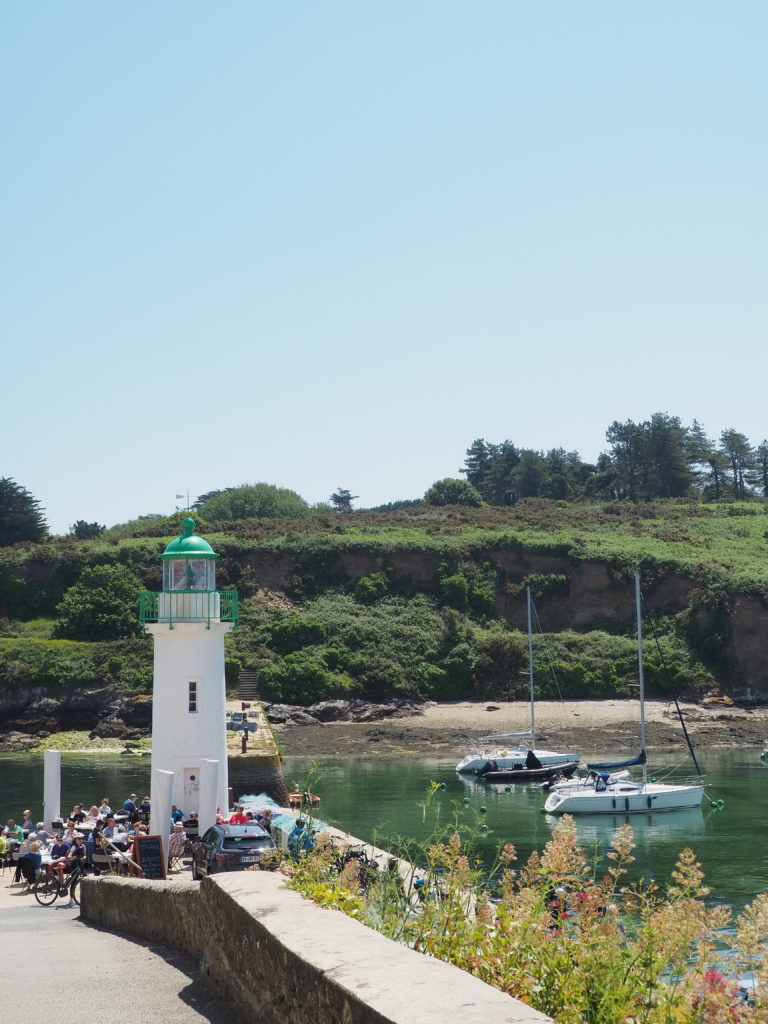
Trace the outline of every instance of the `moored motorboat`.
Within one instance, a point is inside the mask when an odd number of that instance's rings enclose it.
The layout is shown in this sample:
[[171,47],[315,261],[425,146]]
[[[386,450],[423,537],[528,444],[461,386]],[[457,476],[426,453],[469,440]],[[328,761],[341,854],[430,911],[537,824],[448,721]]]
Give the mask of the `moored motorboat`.
[[[525,762],[527,757],[532,754],[542,766],[573,761],[579,763],[579,753],[574,751],[560,752],[536,748],[535,694],[532,637],[532,600],[530,586],[526,590],[527,597],[528,631],[528,664],[531,729],[523,733],[509,733],[483,736],[477,741],[479,745],[477,749],[467,754],[456,766],[456,771],[460,773],[477,773],[490,761],[496,762],[499,770],[514,770],[517,765]],[[526,743],[522,740],[530,740],[530,746]]]
[[578,767],[578,761],[561,762],[535,767],[527,767],[525,763],[518,763],[510,769],[499,769],[495,762],[489,761],[484,767],[476,772],[477,778],[487,782],[509,783],[514,782],[544,782],[555,777],[566,779],[571,777]]
[[301,792],[296,791],[288,794],[290,808],[309,807],[316,805],[320,802],[320,797],[307,791]]

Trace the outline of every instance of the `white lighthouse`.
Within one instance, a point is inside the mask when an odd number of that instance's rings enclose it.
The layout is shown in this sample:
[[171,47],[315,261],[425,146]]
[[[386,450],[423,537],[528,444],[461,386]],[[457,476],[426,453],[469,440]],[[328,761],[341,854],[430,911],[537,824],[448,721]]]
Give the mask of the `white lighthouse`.
[[188,516],[183,523],[183,534],[171,542],[161,556],[163,563],[163,590],[159,593],[143,593],[141,600],[141,620],[154,638],[153,704],[152,721],[152,772],[174,773],[171,800],[188,814],[199,810],[201,774],[210,773],[211,762],[218,762],[216,803],[225,810],[228,805],[225,668],[224,636],[235,627],[237,616],[237,592],[216,590],[215,563],[218,556],[204,539],[194,534],[195,521]]

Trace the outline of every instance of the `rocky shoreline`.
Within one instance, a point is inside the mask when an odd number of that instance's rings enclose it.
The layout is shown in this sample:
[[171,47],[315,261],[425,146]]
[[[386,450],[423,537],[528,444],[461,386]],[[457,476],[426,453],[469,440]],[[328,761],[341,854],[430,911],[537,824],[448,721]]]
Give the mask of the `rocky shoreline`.
[[[329,702],[309,708],[267,707],[267,715],[284,754],[317,757],[392,756],[457,757],[480,736],[491,733],[522,732],[530,728],[530,709],[526,702],[460,702],[449,704],[414,704],[404,701],[386,705],[366,705],[354,702]],[[621,757],[638,745],[638,706],[636,701],[607,701],[537,702],[537,746],[575,747],[588,757]],[[768,741],[768,707],[741,707],[725,702],[681,704],[682,717],[696,749],[703,751],[708,747],[751,747],[759,754]],[[683,731],[674,704],[664,701],[646,702],[647,742],[649,749],[685,751]]]
[[[283,753],[315,757],[394,756],[454,757],[484,733],[525,732],[530,726],[530,708],[526,702],[494,702],[416,703],[405,699],[376,705],[362,700],[320,702],[308,707],[265,704],[265,713]],[[81,693],[55,714],[53,700],[46,715],[29,709],[24,716],[7,716],[0,742],[0,752],[17,752],[36,748],[40,740],[65,729],[88,730],[91,740],[115,739],[115,749],[128,748],[151,730],[151,697],[111,696],[102,709],[93,694]],[[587,756],[612,757],[638,745],[637,701],[609,700],[605,701],[537,702],[537,746],[575,746]],[[712,746],[754,747],[759,754],[768,741],[768,706],[739,706],[718,700],[681,705],[683,720],[697,750]],[[673,703],[658,700],[646,702],[648,749],[685,749],[682,729]],[[230,701],[230,709],[238,709],[240,702]]]

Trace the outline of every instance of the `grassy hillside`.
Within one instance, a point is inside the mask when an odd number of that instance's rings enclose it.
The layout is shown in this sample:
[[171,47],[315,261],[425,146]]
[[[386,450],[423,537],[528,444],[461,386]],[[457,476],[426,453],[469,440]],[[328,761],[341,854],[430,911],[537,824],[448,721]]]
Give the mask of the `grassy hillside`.
[[[537,677],[544,692],[575,697],[622,695],[634,678],[632,618],[623,600],[631,574],[640,568],[647,593],[677,578],[687,582],[665,598],[658,623],[659,648],[649,644],[647,656],[650,687],[674,685],[691,693],[732,685],[734,610],[740,597],[768,603],[768,518],[763,504],[617,503],[586,505],[530,500],[509,508],[415,508],[397,512],[310,516],[300,520],[244,520],[201,531],[219,554],[218,586],[240,591],[243,619],[228,641],[228,675],[233,684],[242,666],[257,670],[265,697],[300,702],[339,696],[434,698],[522,696],[527,655],[520,614],[523,588],[532,585],[543,628],[558,632],[536,640]],[[105,565],[125,568],[138,589],[160,589],[160,554],[173,535],[146,536],[159,528],[139,521],[94,540],[55,539],[39,545],[18,545],[0,550],[0,672],[7,688],[52,679],[89,686],[108,683],[134,691],[150,685],[151,669],[149,641],[115,638],[84,644],[51,639],[61,629],[59,603],[87,569]],[[603,567],[602,593],[591,593],[585,607],[584,567]],[[115,643],[130,644],[130,655],[114,649]]]

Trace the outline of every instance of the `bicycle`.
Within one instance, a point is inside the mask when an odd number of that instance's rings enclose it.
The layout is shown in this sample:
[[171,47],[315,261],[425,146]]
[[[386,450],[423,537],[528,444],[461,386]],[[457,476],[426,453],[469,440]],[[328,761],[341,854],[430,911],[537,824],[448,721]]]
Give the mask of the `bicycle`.
[[59,898],[69,896],[70,901],[79,907],[79,885],[83,872],[78,869],[61,879],[58,875],[52,873],[34,885],[32,892],[38,903],[43,906],[50,906]]
[[338,874],[341,874],[348,865],[353,864],[356,868],[360,885],[363,890],[367,890],[379,876],[379,868],[376,861],[368,856],[363,847],[350,847],[340,852],[335,851],[333,865]]

